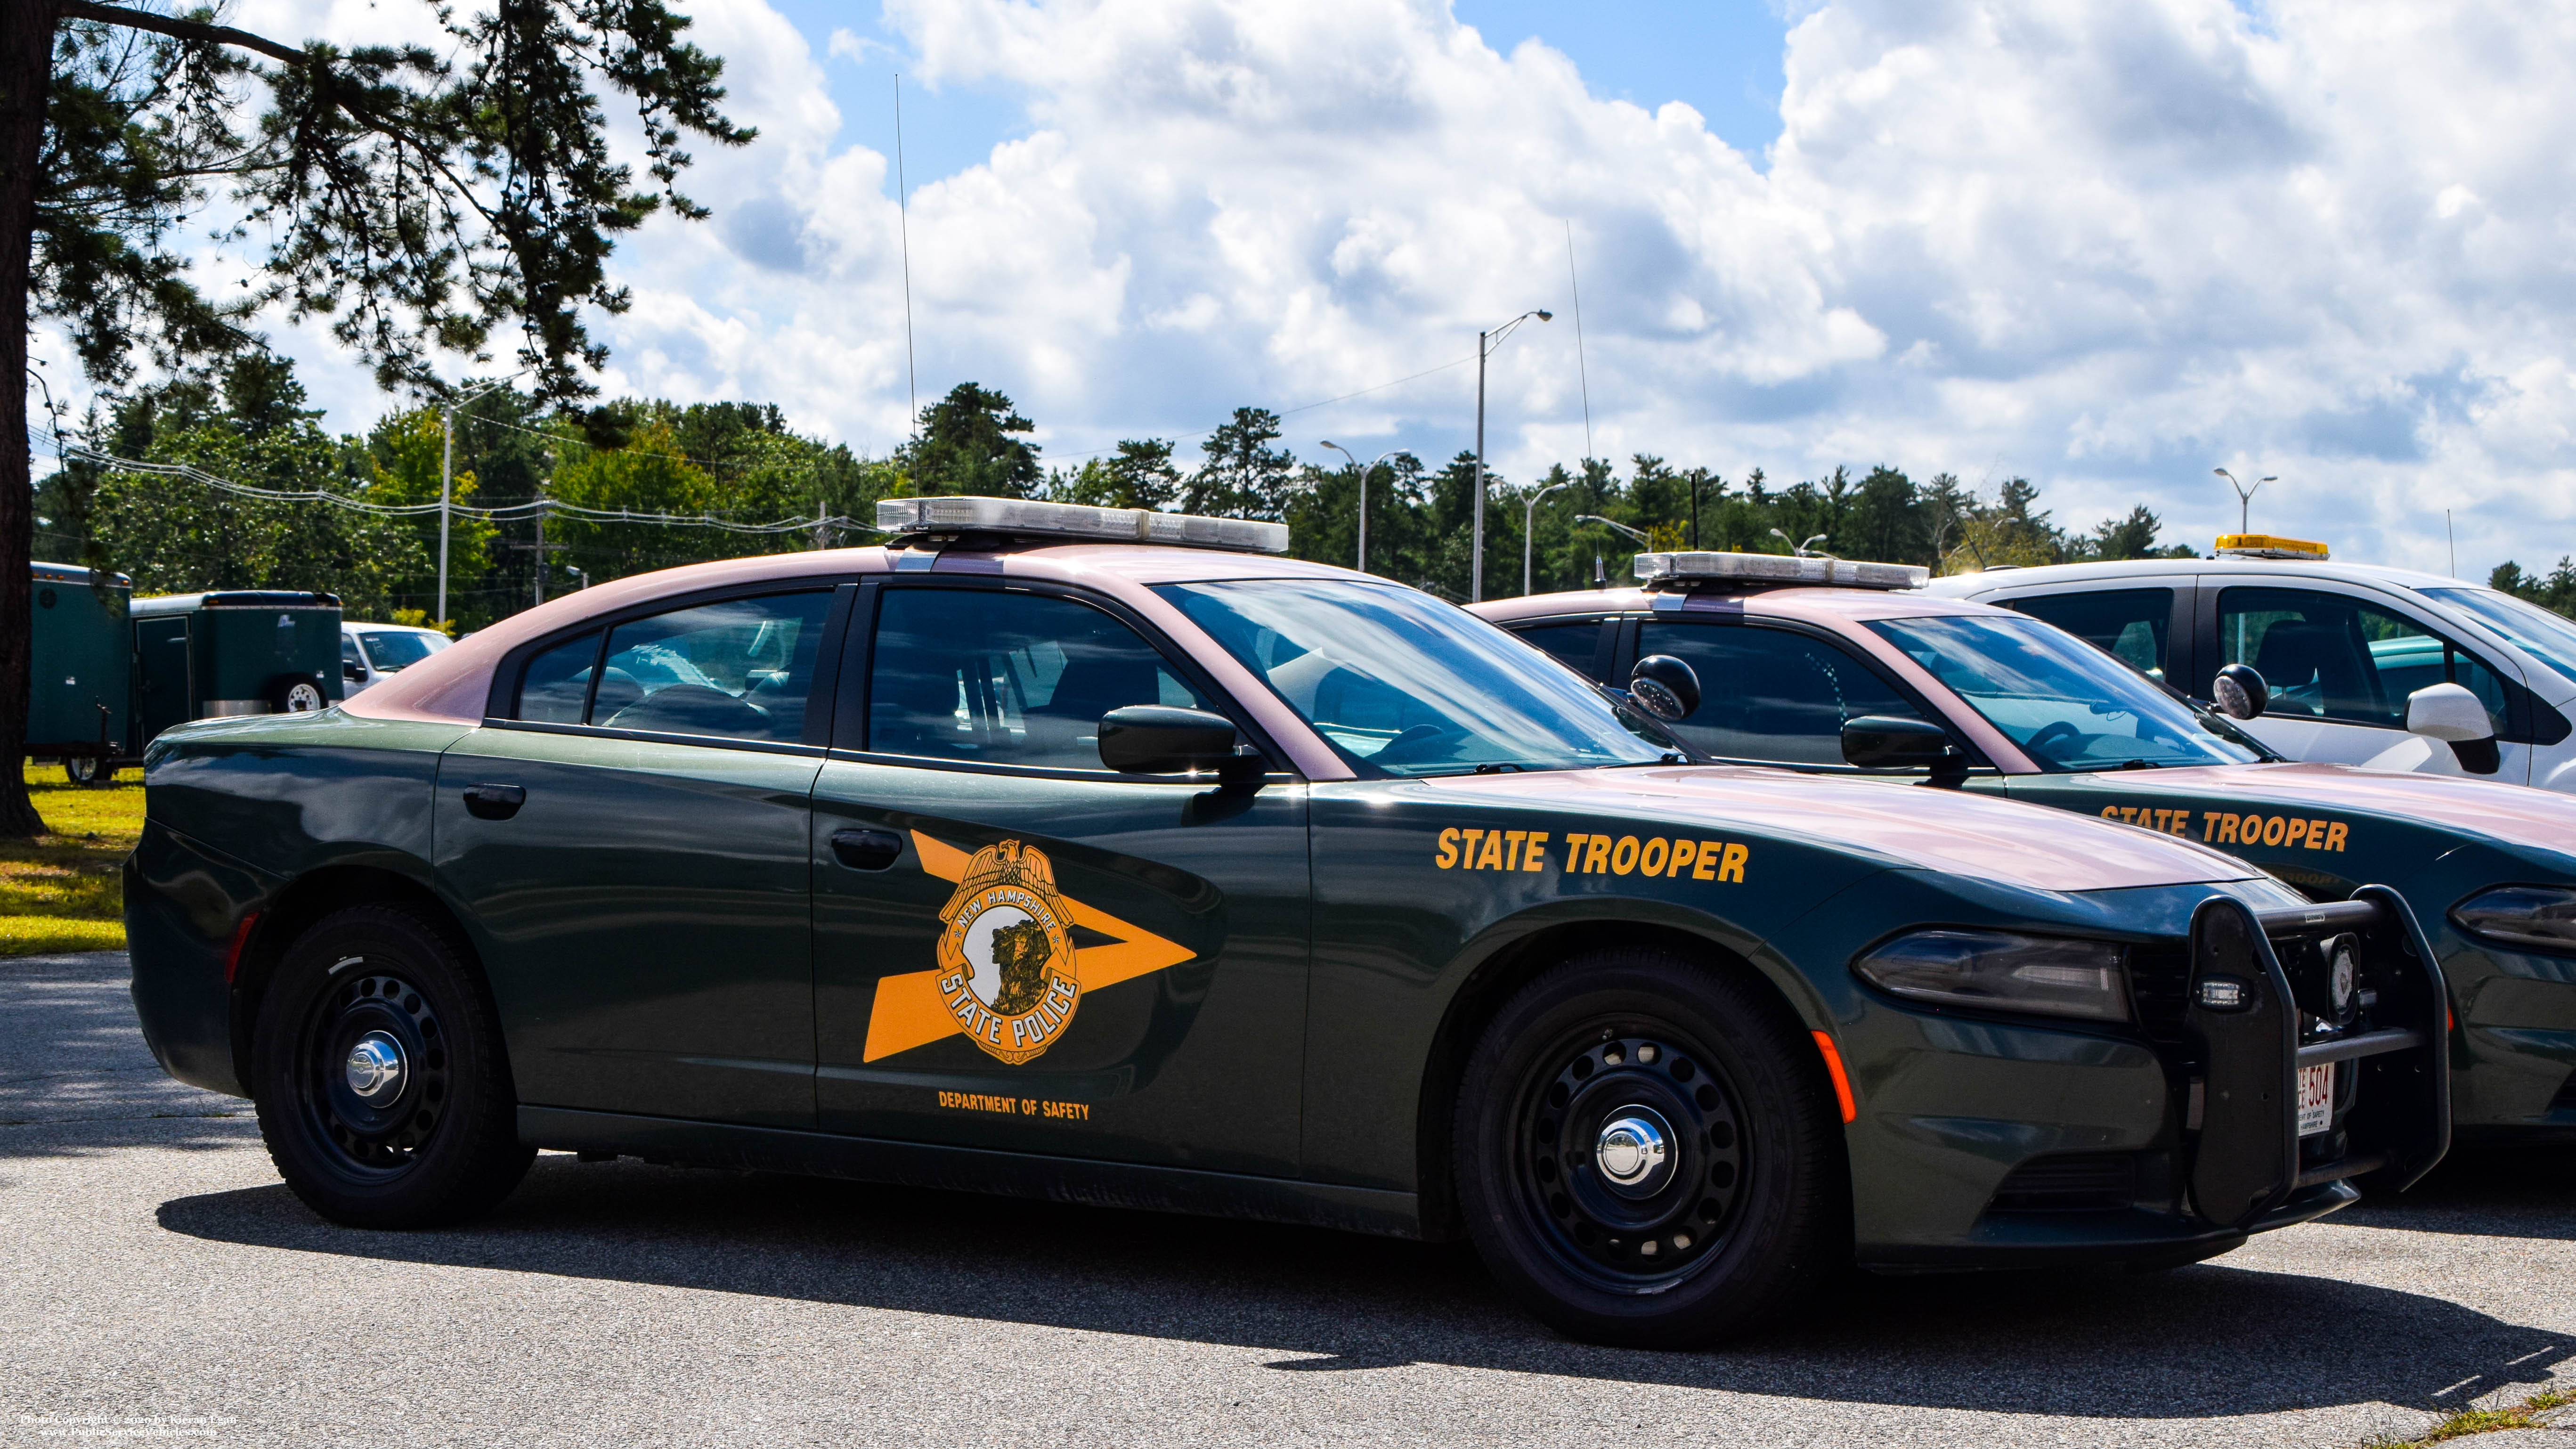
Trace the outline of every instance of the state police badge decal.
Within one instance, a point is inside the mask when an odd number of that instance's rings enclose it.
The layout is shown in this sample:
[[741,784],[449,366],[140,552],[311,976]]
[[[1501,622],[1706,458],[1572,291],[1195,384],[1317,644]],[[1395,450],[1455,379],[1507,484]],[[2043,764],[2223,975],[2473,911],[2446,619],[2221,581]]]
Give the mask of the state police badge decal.
[[1016,840],[1005,840],[977,851],[940,916],[945,927],[937,942],[938,991],[963,1031],[982,1050],[1006,1063],[1021,1064],[1045,1052],[1069,1025],[1081,996],[1066,906],[1056,887],[1051,863],[1043,853]]

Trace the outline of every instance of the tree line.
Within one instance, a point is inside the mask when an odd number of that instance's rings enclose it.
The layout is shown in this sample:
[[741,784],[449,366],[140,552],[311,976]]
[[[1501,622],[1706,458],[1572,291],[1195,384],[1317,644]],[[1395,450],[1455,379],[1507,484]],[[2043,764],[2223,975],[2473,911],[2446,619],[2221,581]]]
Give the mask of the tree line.
[[[879,459],[791,429],[774,405],[625,399],[586,409],[548,408],[536,397],[500,386],[456,410],[452,498],[461,507],[488,509],[548,500],[582,507],[797,526],[767,533],[565,516],[451,520],[447,624],[466,632],[585,583],[707,559],[868,541],[865,528],[802,519],[871,521],[876,500],[914,494],[978,494],[1263,519],[1289,524],[1294,556],[1348,565],[1357,561],[1360,466],[1297,457],[1275,412],[1246,406],[1198,441],[1194,459],[1176,439],[1133,438],[1104,453],[1048,467],[1029,420],[1005,394],[967,381],[921,412],[918,435]],[[1757,468],[1737,478],[1639,453],[1622,467],[1594,458],[1522,479],[1488,468],[1484,596],[1521,593],[1525,532],[1532,588],[1542,592],[1625,580],[1635,551],[1695,548],[1783,553],[1807,544],[1840,557],[1921,564],[1941,572],[2099,558],[2191,556],[2187,545],[2159,546],[2160,520],[2144,504],[2086,530],[2059,526],[2023,477],[1979,493],[1945,472],[1920,481],[1887,464],[1778,485]],[[339,593],[350,616],[426,621],[436,608],[436,515],[386,518],[310,502],[255,498],[75,457],[37,488],[38,556],[126,571],[143,594],[223,588],[313,588]],[[131,392],[90,416],[78,433],[97,452],[145,463],[186,464],[236,482],[397,505],[435,502],[445,435],[432,405],[390,411],[364,434],[328,434],[285,360],[251,353]],[[1437,467],[1401,452],[1368,469],[1368,570],[1456,600],[1470,596],[1474,458],[1464,451]]]

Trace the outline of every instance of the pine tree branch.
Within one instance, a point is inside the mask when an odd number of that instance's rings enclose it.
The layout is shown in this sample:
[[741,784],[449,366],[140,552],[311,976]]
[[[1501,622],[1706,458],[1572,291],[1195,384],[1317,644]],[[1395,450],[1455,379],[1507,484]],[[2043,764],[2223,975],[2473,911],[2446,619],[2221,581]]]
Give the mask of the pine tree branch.
[[312,59],[307,53],[232,27],[196,22],[123,7],[93,3],[89,0],[62,0],[60,17],[135,28],[176,38],[246,48],[286,63],[301,65]]

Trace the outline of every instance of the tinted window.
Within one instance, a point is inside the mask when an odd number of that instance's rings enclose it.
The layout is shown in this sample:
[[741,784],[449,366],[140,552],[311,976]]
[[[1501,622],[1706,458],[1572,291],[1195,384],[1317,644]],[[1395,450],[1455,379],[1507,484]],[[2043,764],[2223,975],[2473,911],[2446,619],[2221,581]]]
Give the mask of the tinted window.
[[800,741],[819,639],[831,595],[817,591],[705,604],[614,626],[589,719],[602,727],[794,743]]
[[1720,758],[1841,766],[1840,731],[1847,720],[1875,714],[1919,719],[1921,713],[1864,664],[1828,642],[1785,630],[1751,626],[1650,622],[1641,627],[1640,655],[1670,654],[1689,664],[1699,678],[1703,697],[1697,710],[1674,729],[1696,748]]
[[1411,776],[1462,773],[1482,768],[1571,769],[1660,761],[1669,747],[1651,721],[1613,705],[1596,687],[1539,657],[1491,623],[1408,588],[1356,582],[1300,580],[1168,585],[1158,589],[1361,770]]
[[1598,620],[1579,623],[1539,625],[1515,630],[1516,635],[1579,673],[1592,678],[1603,626]]
[[2332,720],[2393,728],[2402,727],[2407,695],[2433,683],[2456,682],[2481,697],[2500,732],[2505,726],[2506,694],[2496,675],[2476,659],[2411,620],[2346,595],[2313,590],[2230,587],[2219,596],[2221,662],[2251,664],[2271,690],[2267,714]]
[[530,661],[523,673],[517,701],[516,718],[527,721],[567,724],[581,724],[600,638],[595,631],[550,648]]
[[2422,590],[2428,596],[2465,610],[2572,682],[2576,680],[2576,622],[2518,597],[2490,589],[2464,588],[2439,588]]
[[1203,697],[1176,674],[1158,652],[1128,626],[1099,609],[1064,598],[962,589],[894,588],[882,598],[870,672],[868,748],[875,751],[1050,768],[1099,770],[1098,727],[1101,716],[1121,706],[1158,704],[1209,708]]
[[2172,589],[2136,589],[2080,593],[2057,593],[2009,601],[2009,607],[2041,619],[2090,642],[2160,682],[2164,678],[2173,602]]
[[377,631],[363,631],[358,637],[375,668],[382,672],[395,672],[426,657],[438,647],[436,636],[406,631],[391,630]]
[[344,665],[364,667],[364,661],[359,653],[357,644],[350,636],[343,634],[341,638],[341,657]]

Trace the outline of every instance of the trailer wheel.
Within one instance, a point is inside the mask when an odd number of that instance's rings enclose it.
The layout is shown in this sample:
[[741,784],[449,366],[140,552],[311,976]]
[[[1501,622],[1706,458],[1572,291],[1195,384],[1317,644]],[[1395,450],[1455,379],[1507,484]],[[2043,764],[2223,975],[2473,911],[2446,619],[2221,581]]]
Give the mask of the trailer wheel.
[[304,675],[282,676],[271,684],[271,703],[279,713],[300,713],[317,712],[327,707],[329,702],[322,686],[314,676]]
[[112,783],[116,773],[116,766],[110,761],[96,756],[76,756],[63,759],[63,768],[70,783],[76,786],[92,788],[104,787]]

